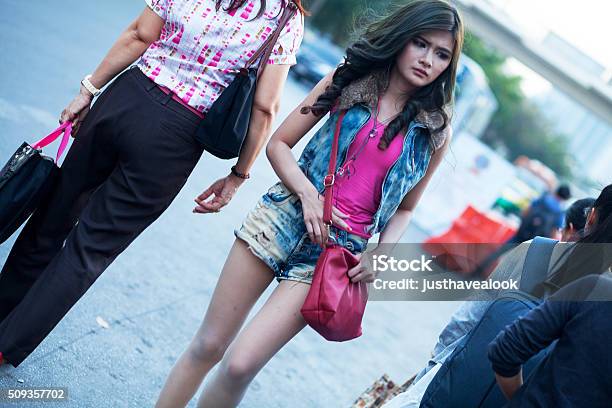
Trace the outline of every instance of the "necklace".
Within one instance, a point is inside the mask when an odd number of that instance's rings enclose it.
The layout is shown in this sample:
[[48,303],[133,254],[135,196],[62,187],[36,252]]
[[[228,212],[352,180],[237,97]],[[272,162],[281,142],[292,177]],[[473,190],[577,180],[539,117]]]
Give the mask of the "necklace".
[[376,136],[378,125],[378,117],[380,109],[380,95],[377,99],[377,103],[376,112],[374,118],[374,123],[372,128],[370,132],[369,131],[369,136],[366,140],[370,138],[374,138]]
[[355,153],[348,159],[344,165],[339,168],[337,172],[338,176],[342,176],[346,173],[348,177],[354,172],[350,170],[352,164],[362,152],[369,141],[369,140],[374,138],[377,134],[378,128],[385,125],[396,117],[397,115],[392,116],[383,121],[379,122],[378,119],[380,108],[380,95],[377,100],[377,106],[372,129],[369,131],[368,136],[364,140]]
[[391,116],[383,121],[378,121],[378,119],[380,111],[380,95],[377,99],[377,105],[376,112],[374,118],[374,123],[372,128],[370,132],[369,133],[369,138],[373,138],[376,136],[378,128],[383,125],[387,124],[397,117],[397,114]]

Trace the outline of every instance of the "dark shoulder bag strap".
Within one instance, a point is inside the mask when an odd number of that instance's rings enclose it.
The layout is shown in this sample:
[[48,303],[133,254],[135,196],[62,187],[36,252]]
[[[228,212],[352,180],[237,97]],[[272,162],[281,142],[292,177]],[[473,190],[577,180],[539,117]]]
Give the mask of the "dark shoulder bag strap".
[[275,45],[282,31],[289,20],[294,16],[297,11],[297,7],[294,2],[290,0],[286,7],[285,7],[278,24],[273,33],[269,36],[255,53],[250,58],[245,65],[244,69],[248,69],[261,58],[261,61],[259,67],[258,75],[261,75],[265,67]]
[[535,287],[546,279],[552,254],[554,247],[558,241],[549,238],[539,237],[535,237],[529,247],[527,253],[522,272],[520,286],[519,290],[529,293],[531,293]]

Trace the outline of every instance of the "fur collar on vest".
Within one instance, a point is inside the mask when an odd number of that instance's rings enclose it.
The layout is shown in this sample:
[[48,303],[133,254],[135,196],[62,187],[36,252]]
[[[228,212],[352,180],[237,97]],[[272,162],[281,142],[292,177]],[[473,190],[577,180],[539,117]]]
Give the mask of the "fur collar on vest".
[[[373,109],[376,107],[379,94],[385,91],[388,85],[388,74],[383,70],[379,70],[354,81],[344,88],[338,100],[338,109],[345,110],[349,109],[354,105],[360,103],[364,103]],[[418,122],[426,126],[432,136],[432,141],[436,150],[440,148],[446,139],[450,134],[450,130],[449,126],[439,131],[435,131],[443,124],[443,116],[438,112],[428,112],[422,109],[417,115],[415,119]]]

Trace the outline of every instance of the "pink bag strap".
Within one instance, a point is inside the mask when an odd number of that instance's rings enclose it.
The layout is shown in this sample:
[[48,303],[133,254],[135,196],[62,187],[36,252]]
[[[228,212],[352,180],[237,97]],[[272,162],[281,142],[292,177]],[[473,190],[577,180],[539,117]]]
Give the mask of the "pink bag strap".
[[63,134],[61,142],[56,155],[56,163],[58,163],[66,148],[68,144],[69,138],[72,131],[72,122],[67,121],[62,124],[56,129],[33,145],[32,144],[32,148],[37,149],[41,149],[47,146],[55,141],[59,136]]
[[332,210],[333,188],[335,181],[335,175],[337,159],[339,136],[343,119],[347,111],[342,111],[339,115],[337,120],[331,152],[328,170],[328,174],[324,178],[324,184],[325,188],[324,197],[324,209],[323,220],[325,224],[332,225]]

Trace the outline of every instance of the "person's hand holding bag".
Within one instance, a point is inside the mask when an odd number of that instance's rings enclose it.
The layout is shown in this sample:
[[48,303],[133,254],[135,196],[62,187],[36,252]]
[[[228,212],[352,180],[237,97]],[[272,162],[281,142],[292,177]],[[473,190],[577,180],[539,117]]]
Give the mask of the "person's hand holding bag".
[[363,253],[355,255],[359,260],[359,264],[352,268],[348,270],[348,275],[353,283],[361,282],[370,283],[374,282],[378,273],[374,269],[372,263],[372,253],[368,252]]
[[83,120],[89,112],[93,96],[90,92],[81,85],[80,91],[66,107],[61,113],[59,123],[62,124],[68,121],[73,123],[71,136],[75,137]]

